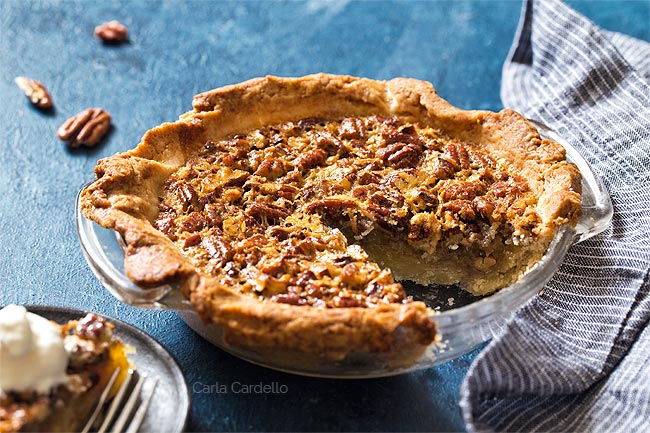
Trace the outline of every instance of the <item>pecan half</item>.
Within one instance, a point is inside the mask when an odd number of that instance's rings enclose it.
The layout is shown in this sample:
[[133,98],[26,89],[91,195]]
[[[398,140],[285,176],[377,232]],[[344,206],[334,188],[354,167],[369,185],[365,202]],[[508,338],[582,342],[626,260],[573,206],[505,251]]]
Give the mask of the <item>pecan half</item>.
[[355,208],[359,206],[355,200],[340,198],[324,198],[326,199],[318,200],[314,201],[306,206],[305,210],[309,213],[312,213],[320,211],[324,211],[329,214],[332,215],[339,213],[346,209]]
[[478,196],[485,194],[486,190],[485,184],[481,182],[463,181],[448,181],[440,188],[440,198],[444,201],[454,200],[456,199],[471,200]]
[[421,189],[419,190],[418,191],[418,198],[420,198],[427,204],[433,206],[437,206],[438,202],[438,200],[436,196],[429,193]]
[[179,192],[184,201],[184,208],[187,209],[192,205],[194,205],[198,203],[199,198],[198,194],[192,185],[188,183],[182,183],[179,188]]
[[296,244],[293,248],[291,252],[294,254],[299,254],[311,256],[316,252],[326,250],[327,246],[322,240],[312,236],[308,236]]
[[250,176],[250,173],[240,170],[234,170],[231,174],[228,180],[224,183],[224,187],[241,186],[247,181]]
[[29,99],[33,105],[40,109],[47,109],[53,106],[51,97],[44,85],[40,82],[31,78],[21,76],[15,78],[15,82],[17,85]]
[[271,226],[267,231],[268,234],[281,241],[283,241],[289,238],[290,236],[290,232],[288,229],[277,226]]
[[405,216],[401,216],[396,213],[391,212],[391,208],[382,207],[370,204],[367,208],[375,223],[381,228],[388,231],[400,231],[408,226],[408,218]]
[[212,235],[202,240],[202,245],[211,258],[216,260],[221,266],[233,258],[235,252],[231,245],[219,235]]
[[263,160],[255,172],[255,174],[270,180],[274,180],[286,173],[284,162],[282,160],[275,158],[268,158]]
[[315,141],[319,148],[323,150],[332,155],[340,153],[344,150],[343,145],[340,140],[328,131],[319,131],[315,136]]
[[226,207],[223,203],[219,203],[215,204],[210,203],[206,204],[204,209],[207,218],[207,222],[213,227],[222,228],[223,224],[223,216],[226,212]]
[[433,174],[436,179],[447,179],[452,178],[456,171],[453,165],[444,159],[438,159],[438,165],[434,171]]
[[409,144],[402,142],[395,142],[377,151],[377,156],[395,168],[401,168],[414,167],[418,162],[420,157],[424,150],[422,145],[416,142],[411,144]]
[[388,162],[396,168],[400,168],[413,167],[418,163],[420,156],[422,152],[422,149],[414,145],[410,145],[401,149],[388,157]]
[[357,181],[359,185],[365,185],[376,184],[380,182],[381,181],[381,177],[377,174],[369,171],[363,171],[359,176]]
[[62,141],[66,141],[72,147],[78,147],[81,145],[91,147],[99,143],[104,136],[109,131],[111,124],[111,117],[107,112],[100,108],[91,108],[83,111],[65,121],[57,131],[57,135]]
[[390,197],[389,197],[384,193],[378,191],[371,195],[369,198],[372,203],[380,207],[386,208],[390,208],[394,206],[397,202]]
[[278,193],[278,196],[282,197],[288,200],[293,200],[300,191],[299,189],[293,186],[287,184],[283,184],[279,189],[277,195]]
[[346,118],[341,121],[339,132],[339,136],[344,139],[360,139],[365,138],[365,132],[363,124],[361,120],[357,118]]
[[379,185],[375,184],[362,185],[354,187],[351,191],[352,196],[356,198],[362,198],[367,197],[379,190]]
[[467,150],[464,146],[454,143],[449,143],[446,147],[444,152],[441,156],[441,158],[449,163],[457,170],[464,170],[470,168],[470,156]]
[[128,41],[128,29],[121,23],[115,20],[106,22],[94,28],[94,35],[102,40],[105,44],[118,44],[123,43]]
[[318,148],[312,150],[305,154],[299,157],[296,162],[298,167],[299,167],[303,170],[309,169],[319,165],[322,165],[326,160],[328,156],[328,152],[322,149]]
[[195,232],[199,231],[203,229],[206,223],[206,220],[202,213],[196,212],[191,212],[187,217],[181,224],[188,232]]
[[509,182],[504,180],[496,182],[490,186],[490,191],[494,196],[502,198],[506,197],[515,198],[519,196],[523,193],[528,191],[528,186],[523,179],[512,178]]
[[482,216],[487,219],[492,220],[494,211],[496,207],[494,203],[484,197],[476,197],[473,201],[473,205],[476,211]]
[[183,248],[187,248],[198,245],[200,243],[201,243],[202,238],[200,233],[192,233],[191,235],[184,239]]
[[489,169],[495,166],[495,162],[493,158],[486,154],[476,151],[470,152],[470,161],[474,164],[479,168],[484,169]]
[[382,288],[381,284],[380,284],[375,281],[373,281],[365,288],[364,293],[365,295],[370,296],[374,296],[381,292]]
[[417,135],[414,135],[415,131],[411,128],[400,130],[393,128],[388,128],[382,132],[382,136],[383,136],[387,144],[400,143],[411,144],[419,146],[423,145],[420,139]]
[[256,202],[249,205],[245,213],[259,221],[267,220],[268,221],[279,221],[287,217],[289,213],[287,210],[279,206],[267,203]]
[[167,235],[171,237],[173,233],[175,226],[175,219],[172,215],[168,214],[162,214],[156,219],[155,224],[156,228]]
[[466,221],[471,221],[476,219],[476,214],[471,202],[467,200],[460,199],[456,199],[442,205],[442,211],[448,211]]
[[105,319],[95,314],[89,313],[85,317],[78,321],[75,331],[79,336],[91,339],[96,339],[101,338],[105,340],[111,337],[112,331],[110,325],[108,325]]
[[350,297],[335,296],[333,299],[334,306],[338,308],[351,308],[358,307],[362,306],[362,302],[358,299]]
[[275,295],[271,297],[271,301],[298,306],[299,305],[303,305],[307,303],[306,299],[302,298],[298,295],[293,293],[288,293],[286,294],[281,294]]

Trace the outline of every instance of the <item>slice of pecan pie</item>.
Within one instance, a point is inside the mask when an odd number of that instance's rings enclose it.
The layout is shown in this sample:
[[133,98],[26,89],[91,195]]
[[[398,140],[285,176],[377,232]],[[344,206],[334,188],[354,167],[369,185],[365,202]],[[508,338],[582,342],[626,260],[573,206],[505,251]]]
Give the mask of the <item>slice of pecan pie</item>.
[[[21,339],[14,336],[4,335],[0,347],[4,369],[3,382],[9,381],[12,386],[7,389],[0,389],[0,432],[38,431],[55,432],[65,432],[80,431],[90,416],[115,369],[121,368],[112,390],[113,394],[125,378],[131,365],[127,357],[130,348],[112,334],[115,326],[95,314],[89,314],[83,318],[60,325],[49,322],[57,334],[60,350],[64,355],[61,373],[63,377],[51,386],[42,386],[46,373],[37,377],[8,377],[9,374],[17,375],[38,374],[38,369],[45,370],[52,369],[52,364],[57,362],[56,347],[43,351],[44,341],[29,343],[35,336],[30,333],[44,330],[34,327],[23,336],[20,344],[42,353],[21,353],[12,359],[9,346]],[[21,358],[26,362],[38,365],[20,366]],[[46,321],[41,316],[36,316],[36,320]],[[45,355],[45,359],[34,358]]]
[[354,352],[390,351],[398,334],[415,345],[426,345],[436,338],[435,326],[424,303],[411,301],[396,278],[425,283],[458,284],[475,294],[485,295],[512,283],[541,258],[560,225],[575,224],[580,211],[580,174],[575,166],[567,162],[561,145],[541,138],[535,128],[516,112],[461,111],[440,98],[428,82],[400,78],[384,82],[341,76],[321,74],[294,79],[266,77],[196,95],[193,110],[174,123],[164,124],[148,132],[136,149],[100,161],[96,169],[97,180],[82,193],[81,206],[85,216],[122,233],[128,246],[125,262],[126,274],[143,288],[175,281],[204,321],[222,324],[228,342],[246,346],[282,347],[335,358]]

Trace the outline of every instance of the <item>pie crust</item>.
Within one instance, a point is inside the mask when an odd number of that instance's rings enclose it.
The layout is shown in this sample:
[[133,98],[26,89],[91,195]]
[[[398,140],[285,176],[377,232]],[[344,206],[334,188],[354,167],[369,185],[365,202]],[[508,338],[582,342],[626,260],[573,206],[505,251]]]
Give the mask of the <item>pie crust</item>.
[[560,225],[575,225],[581,210],[581,177],[575,165],[566,162],[563,147],[541,137],[531,124],[512,110],[497,112],[460,110],[439,97],[429,83],[403,77],[384,82],[345,76],[319,74],[297,78],[265,77],[199,94],[193,99],[194,110],[147,132],[136,149],[101,160],[95,170],[97,178],[80,196],[84,216],[121,233],[127,245],[125,267],[128,277],[143,288],[172,283],[179,285],[204,322],[222,325],[228,343],[248,347],[285,348],[337,360],[353,352],[386,352],[395,348],[397,339],[422,348],[437,339],[435,326],[425,305],[408,298],[387,267],[398,277],[424,283],[459,284],[476,295],[485,295],[512,283],[541,258]]
[[113,335],[114,326],[101,317],[91,313],[83,318],[59,325],[65,346],[70,352],[67,374],[70,378],[69,382],[52,389],[49,393],[43,394],[31,391],[23,392],[12,392],[0,396],[0,432],[36,431],[55,432],[67,432],[80,431],[90,416],[103,391],[116,368],[121,368],[109,396],[115,393],[132,367],[127,355],[131,349],[118,338]]

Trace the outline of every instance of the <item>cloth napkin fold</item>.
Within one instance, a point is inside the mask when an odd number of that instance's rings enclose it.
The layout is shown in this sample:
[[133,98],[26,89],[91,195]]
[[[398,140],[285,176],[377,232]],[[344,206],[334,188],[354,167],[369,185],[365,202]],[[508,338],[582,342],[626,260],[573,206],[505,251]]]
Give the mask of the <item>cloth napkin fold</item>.
[[468,431],[650,431],[650,296],[650,85],[650,44],[619,34],[604,31],[558,0],[529,0],[524,5],[517,37],[503,70],[502,97],[504,105],[549,125],[576,147],[588,161],[609,190],[615,209],[612,225],[606,232],[572,247],[564,263],[541,295],[537,296],[515,314],[503,331],[477,358],[464,381],[461,391],[461,408]]

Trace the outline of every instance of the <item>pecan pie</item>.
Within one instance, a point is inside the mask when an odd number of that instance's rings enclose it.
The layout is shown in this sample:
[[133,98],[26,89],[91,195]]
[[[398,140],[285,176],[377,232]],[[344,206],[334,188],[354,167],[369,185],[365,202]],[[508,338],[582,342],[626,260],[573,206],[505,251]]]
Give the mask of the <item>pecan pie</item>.
[[[129,348],[113,335],[114,326],[95,314],[88,314],[86,317],[60,325],[54,324],[59,330],[67,358],[63,368],[64,380],[49,389],[3,389],[0,393],[0,432],[35,431],[62,432],[80,431],[89,417],[102,392],[116,368],[121,369],[113,388],[114,393],[126,376],[131,364],[126,356]],[[55,359],[44,359],[45,367]],[[17,374],[27,374],[25,370],[33,370],[30,366]]]
[[580,212],[580,175],[559,144],[541,138],[535,128],[516,112],[463,111],[442,100],[428,82],[399,78],[384,82],[341,76],[320,74],[298,78],[266,77],[200,94],[194,98],[194,110],[147,133],[136,149],[100,161],[96,169],[97,180],[82,193],[81,205],[84,216],[122,233],[127,244],[125,267],[128,276],[142,288],[176,282],[204,321],[222,324],[227,342],[250,347],[282,347],[339,359],[354,351],[377,352],[392,350],[397,335],[418,346],[436,340],[435,326],[424,304],[410,300],[398,280],[447,284],[457,283],[474,294],[485,295],[512,283],[541,258],[560,225],[574,225]]

